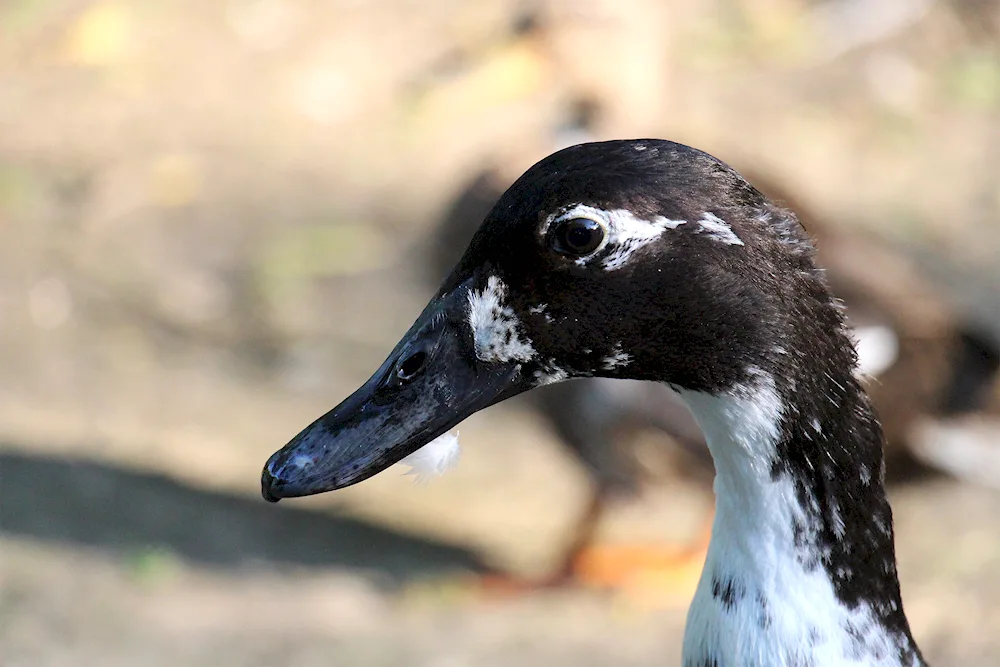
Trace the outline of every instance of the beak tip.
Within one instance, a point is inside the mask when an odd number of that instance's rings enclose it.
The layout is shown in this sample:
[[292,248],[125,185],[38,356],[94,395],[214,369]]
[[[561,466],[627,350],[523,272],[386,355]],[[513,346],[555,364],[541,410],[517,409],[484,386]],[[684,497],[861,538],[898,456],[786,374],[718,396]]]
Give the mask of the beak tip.
[[261,480],[261,493],[264,500],[271,503],[277,503],[283,496],[276,494],[276,487],[280,485],[280,481],[278,480],[266,468],[262,471]]
[[[273,455],[261,471],[261,494],[264,500],[275,503],[282,499],[313,495],[337,488],[333,474],[321,471],[319,475],[313,470],[309,470],[313,465],[313,460],[292,452],[288,453],[287,446]],[[302,461],[307,460],[308,466]]]

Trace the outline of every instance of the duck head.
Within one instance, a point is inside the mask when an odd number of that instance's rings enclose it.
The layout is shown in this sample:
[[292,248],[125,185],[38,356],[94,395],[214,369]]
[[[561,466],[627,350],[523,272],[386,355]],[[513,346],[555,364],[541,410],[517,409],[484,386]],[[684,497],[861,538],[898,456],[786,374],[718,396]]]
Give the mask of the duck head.
[[731,168],[706,153],[666,140],[634,140],[583,144],[557,152],[529,169],[503,196],[485,220],[456,268],[376,373],[350,397],[306,428],[267,462],[262,475],[263,495],[269,500],[320,493],[358,483],[397,462],[479,410],[537,386],[578,377],[593,376],[654,380],[692,391],[718,393],[748,380],[751,373],[780,360],[782,326],[804,289],[815,289],[828,302],[823,281],[813,279],[812,248],[793,216],[771,204]]

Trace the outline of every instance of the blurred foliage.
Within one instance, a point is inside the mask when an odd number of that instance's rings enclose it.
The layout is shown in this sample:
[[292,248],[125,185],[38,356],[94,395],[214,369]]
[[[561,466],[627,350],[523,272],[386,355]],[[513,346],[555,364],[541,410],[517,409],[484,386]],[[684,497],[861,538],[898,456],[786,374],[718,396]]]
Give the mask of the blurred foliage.
[[1000,108],[1000,49],[977,49],[961,54],[948,65],[946,82],[948,94],[961,104],[980,111],[995,111]]
[[133,581],[144,586],[153,586],[162,584],[177,576],[180,566],[176,556],[168,549],[151,545],[147,545],[127,550],[124,559],[127,573]]
[[11,165],[0,163],[0,215],[10,216],[10,219],[27,214],[30,206],[38,201],[45,195],[38,178],[27,169],[17,165]]
[[264,250],[261,266],[263,282],[275,302],[318,278],[346,275],[382,268],[394,261],[395,257],[384,235],[370,224],[338,222],[330,225],[285,230],[271,238]]
[[133,25],[131,16],[127,7],[117,2],[100,2],[86,8],[80,17],[76,19],[67,33],[64,49],[68,59],[77,64],[87,66],[105,66],[119,63],[132,55]]

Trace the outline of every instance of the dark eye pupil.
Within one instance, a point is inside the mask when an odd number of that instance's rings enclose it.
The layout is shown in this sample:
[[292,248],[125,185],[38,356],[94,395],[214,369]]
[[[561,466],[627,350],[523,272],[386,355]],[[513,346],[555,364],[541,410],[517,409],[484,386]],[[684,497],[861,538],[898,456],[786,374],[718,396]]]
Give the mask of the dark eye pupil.
[[554,240],[555,250],[564,254],[585,255],[595,250],[602,242],[604,235],[604,231],[600,224],[593,220],[585,218],[575,218],[562,223],[556,231]]
[[567,245],[572,248],[577,248],[586,247],[591,241],[595,233],[594,231],[580,226],[574,226],[567,231]]
[[422,368],[426,358],[426,352],[419,351],[402,362],[397,371],[397,376],[402,380],[411,380]]

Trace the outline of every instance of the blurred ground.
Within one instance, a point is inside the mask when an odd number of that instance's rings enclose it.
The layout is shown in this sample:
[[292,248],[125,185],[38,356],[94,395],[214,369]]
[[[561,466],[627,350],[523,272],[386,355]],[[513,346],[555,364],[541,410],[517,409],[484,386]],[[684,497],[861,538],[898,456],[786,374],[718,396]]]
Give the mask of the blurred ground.
[[[659,135],[697,145],[735,164],[771,174],[831,217],[907,244],[971,317],[996,330],[1000,316],[1000,4],[888,0],[857,18],[859,3],[786,1],[550,2],[541,14],[546,30],[514,38],[518,8],[508,2],[321,2],[304,0],[113,2],[34,0],[0,4],[0,653],[4,665],[527,665],[678,664],[683,607],[650,612],[640,604],[575,591],[493,603],[471,598],[455,574],[498,567],[542,571],[584,494],[583,478],[541,428],[515,408],[501,406],[463,425],[464,459],[455,473],[424,487],[392,472],[333,496],[268,506],[258,499],[259,468],[270,453],[365,379],[416,315],[432,288],[421,279],[421,242],[459,181],[491,156],[520,169],[551,149],[550,135],[579,95],[602,100],[601,136]],[[894,489],[901,577],[914,633],[935,664],[1000,665],[1000,494],[935,478]],[[678,484],[623,512],[607,533],[654,540],[692,533],[707,502],[700,491]]]

